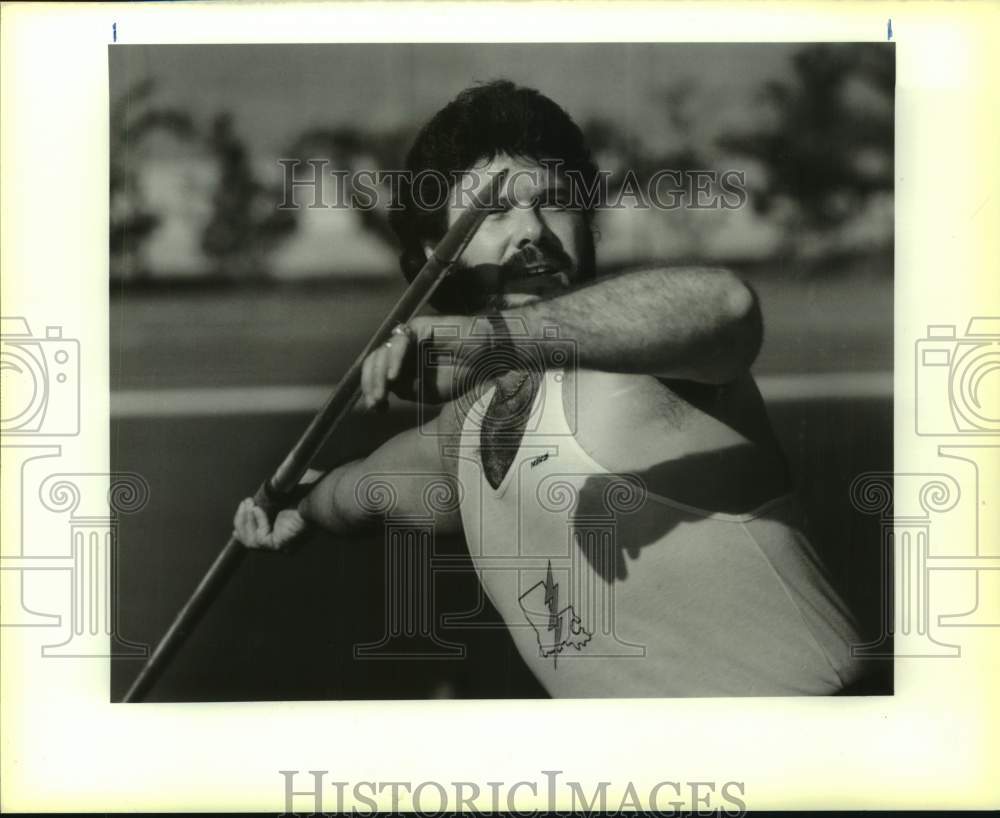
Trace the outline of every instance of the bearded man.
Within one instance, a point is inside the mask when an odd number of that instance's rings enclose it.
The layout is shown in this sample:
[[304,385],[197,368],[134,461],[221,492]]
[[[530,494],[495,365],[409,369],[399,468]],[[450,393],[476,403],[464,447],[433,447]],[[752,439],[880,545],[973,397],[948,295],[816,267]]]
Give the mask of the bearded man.
[[361,389],[368,409],[383,408],[390,394],[441,407],[439,412],[360,459],[307,477],[305,498],[271,519],[249,499],[238,506],[235,533],[247,547],[282,548],[315,527],[348,536],[378,522],[381,512],[365,500],[364,484],[373,474],[392,485],[396,513],[423,509],[427,485],[445,480],[457,502],[437,512],[437,531],[463,533],[480,581],[529,667],[552,696],[818,695],[838,693],[860,676],[850,646],[858,641],[854,623],[805,535],[786,466],[749,369],[761,347],[762,321],[755,294],[725,268],[652,266],[599,278],[595,261],[593,189],[600,178],[580,129],[557,104],[536,91],[500,81],[467,89],[431,119],[412,145],[393,225],[402,247],[402,272],[412,279],[445,231],[473,201],[471,195],[435,196],[427,187],[448,178],[449,193],[481,192],[500,170],[508,173],[505,191],[432,302],[439,314],[415,319],[366,360]]

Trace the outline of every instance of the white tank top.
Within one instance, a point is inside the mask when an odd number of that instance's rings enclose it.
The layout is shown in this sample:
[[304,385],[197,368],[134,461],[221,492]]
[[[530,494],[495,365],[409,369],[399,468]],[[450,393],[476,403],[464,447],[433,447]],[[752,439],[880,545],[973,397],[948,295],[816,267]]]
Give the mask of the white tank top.
[[494,392],[490,389],[468,412],[461,435],[458,475],[462,491],[461,514],[469,549],[482,585],[512,635],[520,654],[553,696],[643,696],[794,695],[835,693],[859,675],[849,647],[859,641],[848,611],[831,586],[799,523],[797,507],[791,496],[774,499],[749,514],[712,513],[648,492],[636,476],[613,474],[594,461],[575,439],[564,415],[560,371],[548,371],[539,389],[520,448],[496,491],[483,476],[480,455],[480,422]]

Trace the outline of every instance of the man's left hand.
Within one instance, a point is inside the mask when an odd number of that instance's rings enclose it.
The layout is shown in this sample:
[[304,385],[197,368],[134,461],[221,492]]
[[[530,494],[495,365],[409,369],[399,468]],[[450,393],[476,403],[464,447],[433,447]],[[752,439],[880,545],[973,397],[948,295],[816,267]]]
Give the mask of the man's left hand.
[[[472,316],[446,315],[417,317],[396,328],[388,342],[369,354],[363,365],[361,384],[364,406],[369,410],[387,409],[389,393],[410,401],[419,400],[430,403],[444,403],[457,397],[463,391],[462,384],[463,363],[467,361],[477,344],[488,343],[488,337],[469,340],[475,320]],[[425,356],[419,351],[432,341],[437,361],[420,360]]]

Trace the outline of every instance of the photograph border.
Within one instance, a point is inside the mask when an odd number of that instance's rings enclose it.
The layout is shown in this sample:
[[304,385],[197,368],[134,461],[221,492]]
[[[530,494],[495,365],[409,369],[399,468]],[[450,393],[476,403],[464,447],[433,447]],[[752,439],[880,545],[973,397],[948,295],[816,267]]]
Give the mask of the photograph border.
[[[996,513],[986,502],[996,475],[997,438],[957,428],[955,403],[927,391],[920,367],[932,327],[953,326],[955,343],[968,342],[970,319],[1000,317],[997,190],[1000,162],[994,151],[1000,77],[995,54],[1000,12],[987,2],[875,5],[843,3],[754,3],[515,3],[411,4],[32,4],[4,6],[0,40],[0,93],[5,101],[2,126],[3,314],[23,317],[36,335],[51,327],[79,347],[80,412],[77,431],[25,441],[4,436],[3,448],[31,448],[4,462],[3,574],[26,574],[19,547],[29,518],[34,536],[54,544],[67,542],[67,521],[111,537],[118,517],[143,507],[142,478],[111,474],[108,459],[108,43],[113,42],[374,42],[395,39],[458,41],[588,40],[593,41],[896,41],[895,447],[893,472],[867,475],[853,487],[856,507],[879,516],[896,543],[912,525],[911,556],[895,562],[896,595],[924,593],[911,624],[897,622],[895,696],[846,698],[311,702],[121,705],[108,702],[107,636],[46,656],[46,612],[0,628],[3,735],[0,741],[1,806],[6,810],[287,811],[285,771],[325,771],[342,782],[503,782],[515,808],[553,807],[544,786],[511,788],[516,782],[542,782],[556,769],[590,793],[605,780],[614,807],[635,791],[642,801],[659,782],[740,783],[739,800],[752,809],[995,807],[998,802],[997,617],[987,593],[1000,573]],[[66,558],[55,553],[32,597],[46,603],[42,611],[64,610]],[[20,495],[23,474],[39,459],[65,478],[48,485],[48,501]],[[395,791],[373,789],[365,796],[385,810]],[[683,788],[685,805],[698,808],[700,789]],[[372,807],[348,787],[345,806]],[[570,808],[570,794],[561,789],[554,808]],[[938,542],[949,544],[947,558],[933,552]],[[40,509],[69,511],[69,519]]]

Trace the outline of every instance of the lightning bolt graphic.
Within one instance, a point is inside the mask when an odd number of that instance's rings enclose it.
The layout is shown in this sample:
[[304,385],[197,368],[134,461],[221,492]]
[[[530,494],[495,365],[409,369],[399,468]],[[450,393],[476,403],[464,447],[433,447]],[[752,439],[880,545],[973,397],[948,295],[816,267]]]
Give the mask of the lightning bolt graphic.
[[[544,585],[545,593],[544,601],[549,613],[549,617],[548,630],[555,630],[555,640],[553,644],[556,646],[560,645],[562,641],[561,630],[562,630],[560,618],[558,614],[558,584],[554,582],[552,573],[551,562],[549,560],[547,568],[547,573]],[[554,666],[557,666],[558,651],[553,652]]]

